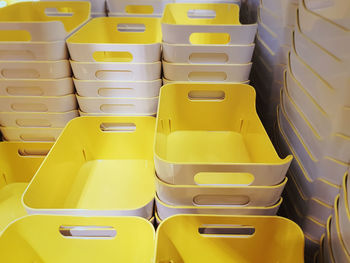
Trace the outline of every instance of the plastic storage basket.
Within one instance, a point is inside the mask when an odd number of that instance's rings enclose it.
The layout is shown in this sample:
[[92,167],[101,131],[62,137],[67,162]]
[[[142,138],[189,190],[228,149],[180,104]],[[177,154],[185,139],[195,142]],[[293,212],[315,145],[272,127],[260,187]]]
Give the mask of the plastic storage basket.
[[0,183],[0,211],[1,215],[0,220],[0,231],[2,231],[9,223],[18,218],[26,215],[25,209],[22,205],[21,200],[22,194],[46,155],[50,149],[52,145],[51,143],[28,143],[6,142],[0,142],[0,170],[1,174]]
[[257,24],[245,25],[240,24],[239,17],[239,6],[232,4],[185,4],[177,3],[175,4],[168,4],[165,9],[162,21],[163,42],[171,44],[216,44],[245,45],[253,43],[257,28]]
[[95,61],[102,62],[131,62],[135,63],[144,62],[155,62],[160,60],[161,52],[161,32],[160,19],[154,18],[120,18],[106,17],[104,18],[95,18],[89,22],[69,38],[67,39],[67,43],[72,60],[82,62],[91,62]]
[[73,120],[68,124],[52,150],[32,181],[24,195],[23,199],[24,205],[29,213],[85,215],[137,215],[148,219],[152,218],[155,189],[153,155],[152,149],[154,134],[155,118],[151,117],[81,117]]
[[139,17],[162,17],[165,6],[170,3],[174,3],[174,0],[147,0],[149,1],[135,0],[107,0],[108,16],[119,16],[124,17],[128,16]]
[[185,215],[172,217],[164,221],[159,225],[156,238],[156,257],[155,262],[175,262],[179,261],[188,262],[201,262],[205,263],[214,262],[281,262],[300,263],[304,262],[304,235],[300,228],[293,222],[285,218],[279,217],[217,216],[204,216]]
[[[0,261],[5,262],[64,262],[71,263],[79,261],[83,261],[87,263],[98,262],[151,262],[154,256],[154,243],[155,235],[153,225],[144,219],[135,217],[100,217],[96,218],[60,216],[48,216],[37,215],[25,217],[11,224],[0,237],[0,244],[1,250]],[[12,253],[10,252],[18,249],[22,253]]]
[[165,182],[172,184],[211,184],[215,175],[215,184],[220,181],[226,184],[255,185],[276,185],[282,183],[293,156],[288,156],[283,160],[279,158],[255,110],[255,90],[251,86],[243,84],[192,84],[181,83],[177,84],[168,84],[161,88],[156,130],[155,149],[155,163],[158,177]]

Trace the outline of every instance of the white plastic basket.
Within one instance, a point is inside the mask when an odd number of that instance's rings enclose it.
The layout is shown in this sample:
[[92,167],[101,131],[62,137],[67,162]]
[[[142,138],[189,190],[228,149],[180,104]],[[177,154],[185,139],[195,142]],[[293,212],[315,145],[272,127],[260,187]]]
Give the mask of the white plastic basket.
[[[316,42],[325,49],[341,60],[350,60],[350,55],[348,50],[350,43],[350,32],[343,27],[337,25],[328,20],[321,17],[314,13],[309,11],[304,5],[304,1],[300,1],[298,15],[298,24],[302,32],[311,39]],[[324,32],[321,34],[318,32]],[[345,3],[346,1],[342,1]]]
[[[90,2],[91,6],[91,17],[95,17],[106,16],[106,4],[104,0],[69,0],[72,1],[83,1]],[[58,1],[56,0],[40,0],[43,1]]]
[[248,64],[251,60],[254,49],[255,44],[243,45],[201,45],[179,44],[174,44],[162,43],[163,51],[163,58],[166,62],[175,63],[215,64]]
[[34,60],[43,61],[45,60],[50,61],[63,60],[68,58],[68,52],[65,41],[47,42],[4,42],[0,41],[0,60]]
[[161,75],[161,62],[149,63],[129,63],[99,62],[79,62],[71,61],[72,68],[75,78],[83,80],[106,80],[129,81],[150,81],[160,79]]
[[71,69],[68,60],[62,60],[58,61],[0,61],[0,79],[56,79],[70,77],[71,75]]
[[81,111],[88,113],[106,113],[116,115],[132,115],[143,116],[154,115],[157,113],[158,97],[148,98],[107,98],[81,97],[77,95],[77,98]]
[[0,112],[65,112],[77,109],[77,102],[74,94],[64,96],[40,97],[32,96],[4,97],[0,97]]
[[222,215],[275,215],[277,212],[281,203],[282,203],[282,198],[275,204],[271,206],[263,207],[265,206],[257,207],[245,207],[225,206],[221,205],[213,206],[174,206],[166,203],[162,201],[156,196],[155,201],[157,210],[159,217],[162,221],[171,216],[178,214],[204,214],[211,215],[209,214]]
[[161,57],[161,41],[162,36],[161,32],[160,19],[156,18],[105,17],[92,19],[84,26],[67,40],[68,49],[72,60],[79,62],[118,62],[141,63],[149,63],[159,61]]
[[240,83],[249,80],[249,76],[252,64],[253,63],[241,64],[204,64],[168,63],[163,60],[163,73],[165,78],[169,80],[178,81],[205,81],[222,82],[233,82]]
[[7,127],[0,127],[0,130],[5,140],[10,141],[14,141],[47,142],[52,142],[56,141],[63,129],[61,128],[31,128],[25,127],[27,128]]
[[172,0],[150,0],[146,1],[138,0],[106,0],[108,12],[108,16],[118,16],[125,17],[129,16],[136,17],[162,17],[164,8],[165,8],[166,4],[175,2]]
[[[163,81],[163,85],[174,83],[182,83],[180,82],[184,83],[185,82],[185,83],[189,81],[172,81],[164,78],[161,80]],[[250,80],[247,80],[247,81],[240,83],[243,84],[248,84],[249,86]],[[195,83],[209,83],[206,81],[199,81],[197,82],[197,81]]]
[[0,79],[0,96],[60,96],[72,94],[74,93],[74,87],[73,82],[71,78],[65,78],[61,79],[33,79]]
[[12,112],[0,112],[0,125],[7,127],[37,127],[60,128],[64,128],[67,123],[72,119],[79,116],[77,109],[72,111],[64,112],[63,113],[51,112],[40,113],[32,112],[18,112],[20,113]]
[[124,98],[129,97],[150,98],[159,96],[159,91],[162,85],[162,80],[160,79],[152,81],[96,81],[82,80],[74,79],[75,87],[79,96],[86,97],[115,97]]
[[[216,22],[216,18],[223,19],[226,15],[226,18],[232,16],[238,16],[239,14],[238,6],[231,4],[168,4],[164,11],[162,22],[163,42],[171,44],[191,44],[190,38],[193,33],[220,33],[229,35],[229,39],[226,44],[233,45],[247,45],[253,43],[257,28],[257,24],[236,24]],[[180,5],[181,11],[174,14],[172,12],[172,5]],[[173,18],[174,21],[168,23],[169,18]],[[206,22],[203,22],[203,15],[204,17]],[[181,17],[177,16],[181,13]]]

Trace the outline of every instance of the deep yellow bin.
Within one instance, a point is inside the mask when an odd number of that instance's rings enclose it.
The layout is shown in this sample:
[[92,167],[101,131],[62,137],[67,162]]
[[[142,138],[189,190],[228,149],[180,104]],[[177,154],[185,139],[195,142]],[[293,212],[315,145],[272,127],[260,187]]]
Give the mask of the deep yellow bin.
[[236,262],[243,263],[275,263],[279,262],[288,263],[300,263],[304,262],[304,236],[302,231],[297,224],[285,218],[272,216],[262,216],[258,217],[248,216],[234,216],[178,215],[165,220],[158,226],[156,238],[156,263],[173,262],[190,262],[213,263],[213,262],[228,263]]

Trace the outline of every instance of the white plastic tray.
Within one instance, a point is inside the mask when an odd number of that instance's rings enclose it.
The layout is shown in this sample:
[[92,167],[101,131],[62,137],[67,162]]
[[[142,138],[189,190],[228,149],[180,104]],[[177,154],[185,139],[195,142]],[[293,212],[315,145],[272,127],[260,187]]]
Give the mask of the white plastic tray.
[[301,57],[302,57],[306,64],[310,66],[323,79],[331,86],[342,88],[348,88],[348,84],[350,80],[349,70],[350,68],[350,61],[341,61],[329,53],[314,42],[301,33],[297,26],[294,35],[294,42],[296,53]]
[[0,96],[60,96],[72,94],[74,93],[74,87],[73,82],[71,78],[64,78],[62,79],[0,79]]
[[318,178],[324,178],[330,182],[336,185],[340,186],[344,175],[347,171],[348,167],[347,163],[340,162],[331,158],[327,158],[323,157],[318,159],[311,155],[310,151],[302,140],[299,133],[295,128],[290,122],[284,111],[282,102],[281,106],[278,113],[281,131],[283,131],[285,136],[293,147],[295,153],[299,158],[299,160],[302,160],[303,166],[311,178],[311,179],[315,180]]
[[50,61],[63,60],[68,58],[68,52],[65,41],[57,41],[55,42],[0,42],[0,60],[27,60]]
[[225,205],[239,207],[271,206],[277,203],[287,182],[287,178],[280,184],[273,186],[244,186],[224,185],[220,184],[216,185],[177,185],[169,184],[164,182],[156,176],[156,189],[158,198],[168,204],[179,206],[198,206]]
[[[279,1],[269,0],[261,0],[261,3],[264,8],[267,9],[276,15],[280,17],[285,17],[285,19],[290,20],[291,20],[291,16],[295,18],[295,13],[293,14],[292,12],[296,11],[296,10],[298,6],[298,0],[283,0]],[[294,23],[290,25],[294,25],[295,21],[294,19]]]
[[335,201],[335,207],[333,217],[331,223],[331,235],[332,249],[335,262],[350,262],[350,255],[348,251],[346,251],[346,249],[343,238],[340,233],[339,222],[339,213],[338,215],[339,209],[338,211],[339,203],[339,199],[338,197]]
[[0,112],[0,125],[10,127],[41,127],[60,128],[64,128],[67,123],[72,119],[79,116],[77,109],[72,111],[64,112],[65,113],[48,112],[42,113],[22,112],[18,113],[14,112]]
[[164,220],[169,217],[173,215],[180,214],[204,214],[227,215],[275,215],[277,212],[281,203],[282,203],[282,198],[274,205],[266,207],[246,207],[224,206],[175,206],[167,204],[162,201],[156,196],[155,200],[156,202],[156,206],[157,210],[160,220]]
[[150,98],[159,96],[159,91],[162,85],[162,80],[160,79],[152,81],[94,81],[73,79],[74,81],[75,87],[79,96],[88,97],[115,97],[124,98],[129,97]]
[[165,8],[166,4],[175,2],[172,0],[150,0],[146,1],[138,0],[106,0],[108,12],[108,16],[118,16],[125,17],[129,16],[136,17],[138,16],[143,17],[162,17],[164,8]]
[[[148,63],[160,61],[161,55],[161,36],[160,19],[154,18],[132,18],[124,17],[94,18],[73,35],[67,39],[67,43],[71,59],[78,62],[92,62],[96,61],[103,62],[117,62],[118,57],[113,60],[99,60],[94,57],[96,52],[105,53],[109,52],[113,54],[126,53],[130,56],[130,63]],[[137,31],[133,29],[141,25],[145,26],[143,30]],[[93,34],[102,34],[102,36],[96,39]],[[119,25],[124,28],[119,29]]]
[[137,116],[146,115],[154,115],[157,113],[158,97],[148,98],[103,98],[85,97],[81,97],[77,95],[77,99],[81,110],[86,113],[104,113],[118,115],[139,115]]
[[56,79],[70,77],[71,75],[71,69],[68,60],[62,60],[58,61],[0,61],[0,79]]
[[294,26],[296,22],[296,13],[298,5],[291,4],[288,6],[289,10],[283,13],[281,11],[277,13],[273,13],[272,11],[264,7],[264,5],[261,5],[258,10],[260,16],[261,22],[271,29],[276,33],[285,27],[290,26]]
[[339,227],[341,235],[343,239],[345,248],[350,252],[350,209],[348,197],[348,193],[349,189],[347,189],[347,183],[350,179],[349,180],[349,175],[345,175],[344,178],[342,186],[340,193],[339,202],[339,211],[338,209],[339,215]]
[[71,94],[71,95],[62,96],[42,97],[30,96],[6,97],[0,97],[0,111],[3,112],[65,112],[77,109],[77,104],[76,100],[75,95]]
[[63,129],[64,128],[31,128],[25,127],[27,128],[7,127],[0,127],[0,130],[5,140],[10,141],[30,141],[35,142],[33,141],[44,142],[52,142],[56,141],[58,137]]
[[[45,2],[42,1],[38,2],[18,3],[15,5],[10,5],[7,7],[0,9],[0,18],[3,17],[0,21],[0,30],[21,31],[32,41],[52,41],[63,40],[87,21],[90,16],[90,3],[84,2],[61,2],[57,1],[53,2]],[[48,15],[45,13],[47,9],[63,9],[66,8],[71,10],[71,15],[61,15],[50,14]],[[5,14],[10,10],[19,10],[19,7],[23,7],[18,13],[19,20],[17,17],[11,17],[10,21],[7,19]],[[30,21],[26,21],[21,13],[22,12],[27,12],[27,16],[33,19]],[[16,12],[11,11],[11,15]],[[66,30],[66,25],[70,29]]]
[[163,61],[163,73],[165,78],[169,80],[178,81],[195,81],[234,82],[240,83],[249,80],[249,76],[252,64],[253,63],[241,64],[202,64],[170,63]]
[[251,62],[252,56],[254,49],[255,44],[243,45],[201,45],[179,44],[174,44],[162,43],[163,51],[163,58],[166,62],[177,63],[183,63],[206,64],[245,64]]
[[[295,78],[305,90],[314,100],[327,115],[330,116],[338,115],[341,109],[345,106],[350,106],[350,89],[340,86],[331,86],[325,81],[311,68],[298,56],[294,50],[291,51],[294,51],[290,53],[290,68],[291,72]],[[346,126],[347,122],[344,123]]]
[[107,80],[130,81],[150,81],[160,79],[161,75],[161,62],[149,63],[129,63],[99,62],[79,62],[71,61],[72,68],[75,78],[83,80]]
[[[184,24],[169,24],[162,22],[163,43],[164,42],[171,44],[191,44],[190,37],[194,33],[225,33],[230,35],[230,41],[226,44],[235,45],[247,45],[253,43],[256,34],[257,28],[257,24],[226,25],[204,24],[182,25]],[[193,5],[189,5],[189,6],[183,9],[183,14],[187,15],[189,11],[194,9]],[[192,18],[193,19],[202,19],[200,18]],[[227,7],[222,6],[222,9]],[[166,12],[166,9],[163,11]]]

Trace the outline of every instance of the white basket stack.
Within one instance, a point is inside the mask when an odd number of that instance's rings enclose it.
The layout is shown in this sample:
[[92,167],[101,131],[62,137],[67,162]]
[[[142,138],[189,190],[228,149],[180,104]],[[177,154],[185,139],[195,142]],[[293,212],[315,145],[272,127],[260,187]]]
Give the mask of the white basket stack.
[[[155,144],[156,191],[157,221],[162,220],[175,214],[211,214],[234,215],[275,215],[282,201],[281,194],[287,181],[285,176],[293,156],[289,156],[284,159],[279,158],[257,115],[255,108],[255,92],[253,87],[244,84],[216,83],[172,83],[162,87],[160,94],[160,100],[157,118]],[[255,143],[259,143],[260,148],[254,147]]]
[[159,90],[162,84],[161,78],[161,39],[160,20],[156,18],[110,17],[106,18],[97,18],[93,19],[66,41],[71,57],[71,65],[75,77],[74,81],[77,92],[77,98],[81,111],[79,115],[156,115],[157,109]]
[[175,4],[166,5],[162,21],[163,45],[163,66],[164,84],[176,81],[209,82],[217,82],[248,83],[250,71],[252,65],[251,61],[257,25],[255,24],[246,25],[240,24],[239,17],[239,6],[234,4]]
[[[290,207],[294,209],[293,213],[299,215],[297,220],[302,227],[307,238],[311,242],[307,244],[307,254],[312,258],[314,251],[318,249],[321,236],[326,232],[328,216],[333,213],[334,205],[334,199],[339,192],[344,175],[349,167],[350,145],[350,91],[349,87],[350,79],[350,58],[349,54],[350,40],[350,26],[346,29],[343,25],[336,22],[349,20],[350,16],[341,18],[343,5],[339,5],[338,19],[331,20],[311,10],[307,9],[306,5],[309,1],[300,1],[297,16],[297,22],[293,36],[292,46],[287,64],[279,114],[280,141],[287,154],[293,153],[295,157],[290,172],[291,184],[286,187],[287,199],[289,199]],[[342,1],[334,1],[336,7],[338,3],[346,3]]]
[[[0,54],[0,128],[5,140],[14,141],[55,141],[66,123],[73,118],[78,116],[77,104],[74,94],[74,87],[71,77],[71,70],[68,59],[68,53],[65,42],[65,38],[89,19],[90,3],[52,2],[27,2],[8,6],[0,9],[0,31],[1,29]],[[55,15],[51,14],[52,10],[56,10]],[[56,13],[60,9],[64,13]],[[70,11],[66,13],[65,9]]]
[[349,204],[350,196],[349,192],[350,188],[350,179],[348,173],[344,178],[340,194],[335,200],[334,206],[335,208],[333,212],[332,216],[330,216],[327,222],[327,231],[324,237],[321,241],[322,247],[320,254],[322,259],[321,263],[335,263],[350,262],[350,206]]
[[257,90],[259,113],[263,120],[263,122],[269,133],[273,130],[273,126],[276,120],[276,108],[279,103],[279,94],[280,90],[283,86],[284,70],[286,69],[288,53],[290,49],[292,34],[296,19],[296,12],[298,5],[296,0],[262,0],[257,12],[258,30],[256,41],[256,46],[254,56],[254,63],[252,71],[252,83]]

